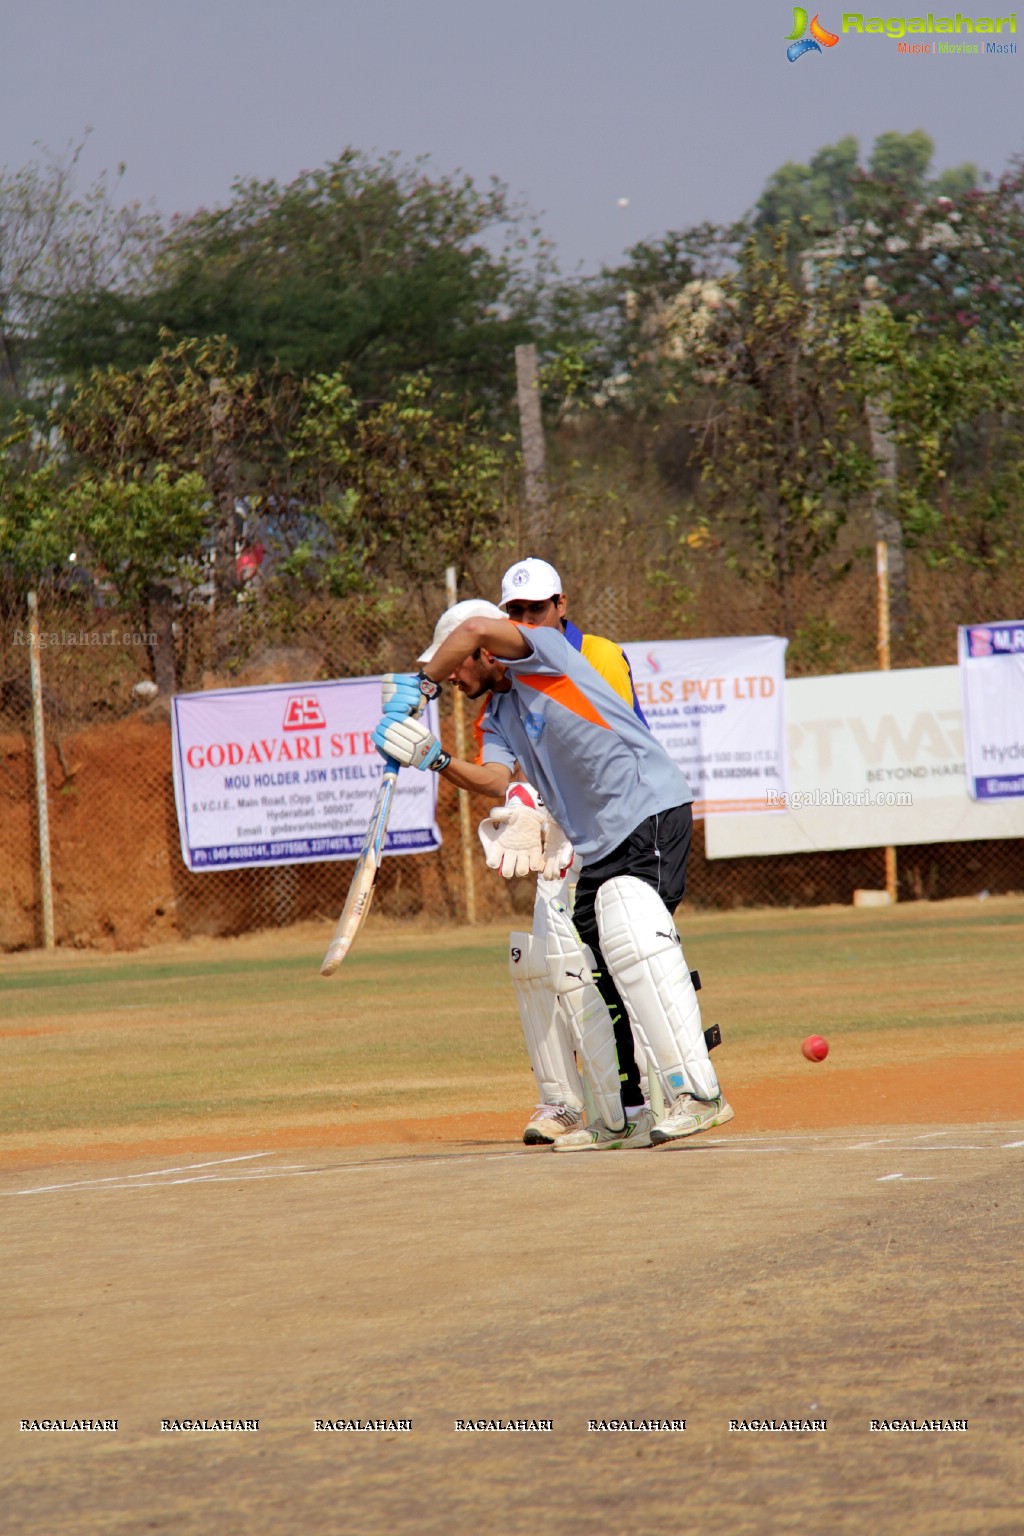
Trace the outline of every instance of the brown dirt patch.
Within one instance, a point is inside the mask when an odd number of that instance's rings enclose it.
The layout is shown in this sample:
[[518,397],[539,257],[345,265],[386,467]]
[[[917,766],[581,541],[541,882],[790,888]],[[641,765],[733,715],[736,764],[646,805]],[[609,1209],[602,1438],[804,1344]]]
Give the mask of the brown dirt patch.
[[[140,1532],[403,1536],[528,1536],[542,1523],[608,1529],[666,1525],[703,1488],[721,1526],[740,1536],[881,1531],[911,1536],[1016,1536],[1022,1453],[1018,1415],[1024,1339],[1015,1302],[1021,1208],[1020,1131],[975,1125],[944,1148],[945,1126],[927,1140],[890,1124],[881,1143],[846,1133],[700,1138],[676,1151],[567,1159],[489,1145],[410,1157],[390,1138],[369,1158],[332,1148],[166,1178],[145,1158],[83,1168],[46,1192],[5,1200],[4,1369],[0,1377],[0,1441],[5,1463],[5,1506],[21,1536],[136,1536]],[[116,1417],[119,1431],[109,1436],[18,1432],[21,1418]],[[163,1419],[258,1419],[254,1435],[162,1432]],[[322,1419],[408,1419],[410,1433],[318,1434]],[[456,1421],[552,1420],[551,1434],[465,1434]],[[874,1434],[871,1420],[963,1421],[964,1433]],[[684,1420],[681,1433],[592,1433],[591,1420]],[[822,1433],[734,1433],[731,1421],[823,1421]],[[0,1197],[26,1188],[3,1175]]]
[[[910,1124],[966,1124],[1016,1119],[1024,1114],[1024,1051],[1005,1051],[997,1054],[835,1069],[829,1062],[807,1067],[806,1072],[745,1082],[727,1091],[737,1119],[718,1134],[763,1132]],[[31,1146],[0,1151],[0,1168],[17,1169],[154,1157],[308,1148],[347,1148],[380,1146],[382,1141],[411,1149],[466,1144],[504,1146],[518,1141],[529,1110],[516,1110],[436,1115],[336,1125],[271,1124],[258,1130],[154,1134],[88,1142],[73,1134]]]

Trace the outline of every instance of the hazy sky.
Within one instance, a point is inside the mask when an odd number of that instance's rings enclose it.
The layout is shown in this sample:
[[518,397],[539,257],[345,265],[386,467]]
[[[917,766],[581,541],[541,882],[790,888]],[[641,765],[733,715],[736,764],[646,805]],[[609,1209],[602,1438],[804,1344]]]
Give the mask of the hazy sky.
[[[495,175],[538,215],[564,270],[594,271],[641,238],[746,213],[773,169],[853,133],[866,156],[877,133],[924,128],[936,142],[935,170],[968,160],[995,174],[1024,149],[1024,57],[907,56],[887,37],[843,35],[835,47],[788,62],[785,41],[793,28],[793,6],[773,0],[501,0],[112,0],[34,0],[3,8],[4,91],[0,95],[0,162],[11,170],[38,156],[40,143],[58,155],[90,126],[82,183],[125,161],[124,193],[169,214],[227,200],[235,176],[285,179],[330,160],[349,144],[371,153],[428,154],[436,171],[464,170],[482,185]],[[820,23],[838,34],[843,12],[830,4]]]

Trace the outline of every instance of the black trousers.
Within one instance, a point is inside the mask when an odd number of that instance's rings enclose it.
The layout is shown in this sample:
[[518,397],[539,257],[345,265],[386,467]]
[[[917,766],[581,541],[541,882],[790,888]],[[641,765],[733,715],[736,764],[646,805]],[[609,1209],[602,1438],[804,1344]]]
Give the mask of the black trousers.
[[631,875],[652,887],[660,895],[670,913],[674,913],[685,892],[687,868],[692,839],[692,806],[688,804],[652,815],[637,826],[621,844],[602,860],[584,866],[576,886],[573,920],[581,939],[593,949],[596,965],[595,982],[613,1018],[624,1105],[641,1103],[640,1072],[636,1062],[632,1035],[626,1010],[608,973],[601,951],[595,907],[597,894],[602,885],[616,876]]

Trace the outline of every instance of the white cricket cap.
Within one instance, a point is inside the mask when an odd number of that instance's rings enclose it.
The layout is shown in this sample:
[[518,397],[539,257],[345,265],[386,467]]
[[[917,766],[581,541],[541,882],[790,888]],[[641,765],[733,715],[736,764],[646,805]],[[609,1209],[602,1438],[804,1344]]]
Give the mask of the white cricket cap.
[[437,621],[430,646],[416,659],[422,664],[428,663],[444,641],[460,624],[469,619],[477,617],[489,617],[507,620],[507,615],[496,604],[480,599],[470,599],[456,603],[445,611]]
[[563,590],[560,576],[553,566],[547,562],[536,558],[527,558],[511,566],[503,576],[500,603],[503,608],[511,601],[534,601],[552,598],[561,594]]

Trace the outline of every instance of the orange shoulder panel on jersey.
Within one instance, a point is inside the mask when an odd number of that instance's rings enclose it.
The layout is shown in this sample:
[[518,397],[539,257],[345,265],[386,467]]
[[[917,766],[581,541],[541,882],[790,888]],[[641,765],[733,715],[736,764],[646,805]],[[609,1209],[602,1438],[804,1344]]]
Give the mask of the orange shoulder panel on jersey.
[[522,684],[544,694],[588,722],[605,729],[612,729],[579,687],[563,674],[555,676],[519,673],[516,680]]

